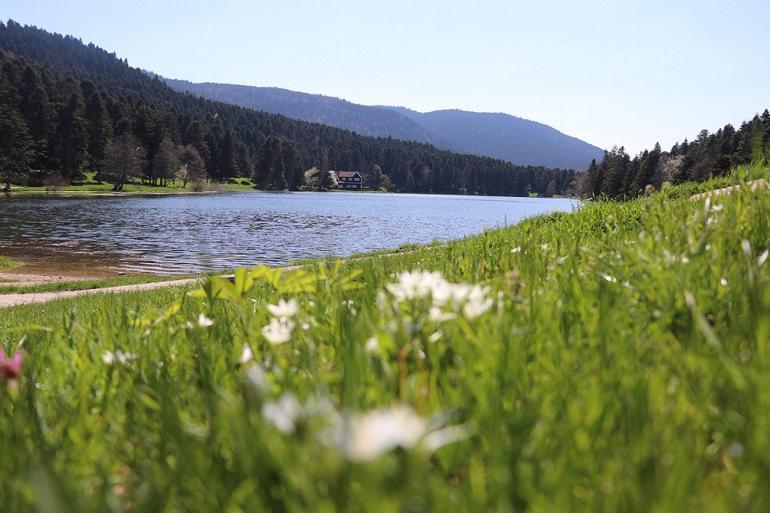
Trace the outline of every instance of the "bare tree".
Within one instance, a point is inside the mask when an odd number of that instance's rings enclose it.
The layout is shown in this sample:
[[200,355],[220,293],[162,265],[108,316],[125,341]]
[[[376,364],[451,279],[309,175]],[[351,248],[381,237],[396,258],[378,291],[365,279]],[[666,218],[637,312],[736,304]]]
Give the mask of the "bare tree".
[[181,165],[177,172],[176,177],[181,180],[183,184],[183,188],[186,187],[188,182],[197,183],[203,181],[206,176],[206,170],[204,161],[195,147],[191,145],[188,145],[180,151],[180,161]]
[[165,186],[169,180],[174,177],[180,165],[177,148],[170,139],[164,138],[161,142],[152,160],[153,180],[159,180],[160,186]]
[[99,177],[107,182],[112,183],[114,191],[122,191],[124,185],[130,177],[137,175],[141,172],[146,159],[146,151],[139,142],[137,138],[130,134],[124,134],[112,140],[107,146],[105,150],[105,157],[102,162]]

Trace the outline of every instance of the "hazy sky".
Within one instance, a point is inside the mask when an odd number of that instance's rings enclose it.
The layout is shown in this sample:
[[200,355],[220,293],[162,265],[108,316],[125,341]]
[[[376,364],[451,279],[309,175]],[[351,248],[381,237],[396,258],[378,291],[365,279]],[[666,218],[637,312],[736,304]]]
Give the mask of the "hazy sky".
[[770,0],[760,0],[534,1],[443,1],[397,0],[374,2],[360,0],[294,1],[172,1],[0,0],[0,17],[80,37],[128,59],[129,63],[174,78],[280,87],[341,97],[358,103],[400,105],[423,111],[445,108],[503,112],[539,121],[604,148],[617,144],[635,152],[659,142],[666,148],[685,137],[693,138],[701,128],[716,129],[729,122],[735,124],[770,106]]

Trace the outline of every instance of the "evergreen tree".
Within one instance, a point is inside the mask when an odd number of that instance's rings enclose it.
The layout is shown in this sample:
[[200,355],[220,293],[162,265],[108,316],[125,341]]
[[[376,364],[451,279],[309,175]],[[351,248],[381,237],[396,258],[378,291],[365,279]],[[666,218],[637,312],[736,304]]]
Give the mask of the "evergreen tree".
[[318,190],[325,190],[331,187],[332,183],[330,175],[329,160],[327,155],[324,151],[320,156],[319,171],[317,179],[317,186]]
[[63,177],[70,181],[78,179],[82,176],[81,171],[87,155],[88,139],[85,121],[83,117],[83,102],[79,87],[71,87],[64,105],[59,114],[56,132],[55,154],[58,165]]
[[94,90],[87,99],[85,109],[85,118],[87,126],[89,142],[88,143],[88,153],[91,163],[95,164],[103,160],[106,146],[112,135],[112,130],[111,121],[108,113],[99,94]]
[[33,158],[33,142],[23,118],[17,110],[4,105],[0,104],[0,176],[6,192],[10,191],[12,183],[18,183],[24,180],[26,174],[29,170],[29,165]]

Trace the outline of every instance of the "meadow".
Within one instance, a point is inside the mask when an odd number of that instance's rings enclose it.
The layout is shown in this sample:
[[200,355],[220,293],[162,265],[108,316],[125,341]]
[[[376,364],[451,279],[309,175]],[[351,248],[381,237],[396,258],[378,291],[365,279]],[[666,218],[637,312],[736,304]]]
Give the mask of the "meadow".
[[107,182],[97,180],[95,171],[84,172],[84,179],[80,182],[69,184],[41,185],[37,186],[15,185],[11,188],[13,194],[30,195],[52,194],[73,195],[91,195],[106,194],[110,195],[149,194],[183,194],[207,192],[227,192],[247,190],[253,190],[255,184],[249,179],[244,178],[228,183],[208,183],[195,185],[191,183],[183,184],[181,180],[170,181],[164,185],[155,185],[141,182],[134,179],[125,184],[121,192],[113,192],[113,185]]
[[[742,190],[696,202],[689,195],[726,182],[673,187],[629,202],[589,202],[573,213],[551,214],[447,244],[335,263],[317,262],[292,272],[263,268],[237,270],[234,283],[211,276],[201,287],[83,298],[0,310],[0,343],[7,355],[0,363],[0,510],[11,512],[144,512],[359,511],[363,512],[478,511],[702,512],[767,511],[770,506],[770,277],[767,264],[770,235],[770,195]],[[742,170],[731,181],[746,181],[750,171]],[[9,357],[22,351],[21,365]]]

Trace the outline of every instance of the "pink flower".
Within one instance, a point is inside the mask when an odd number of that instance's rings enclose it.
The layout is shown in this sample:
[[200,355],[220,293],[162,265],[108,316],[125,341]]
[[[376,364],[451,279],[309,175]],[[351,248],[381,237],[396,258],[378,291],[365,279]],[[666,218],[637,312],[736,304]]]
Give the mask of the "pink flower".
[[16,379],[21,374],[22,368],[22,359],[23,357],[22,352],[15,352],[12,358],[6,358],[4,350],[0,347],[0,377],[9,380]]

